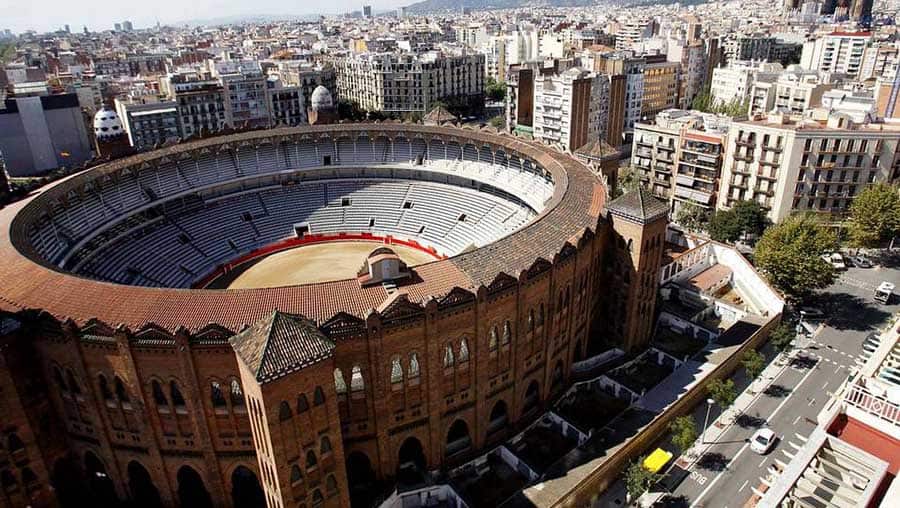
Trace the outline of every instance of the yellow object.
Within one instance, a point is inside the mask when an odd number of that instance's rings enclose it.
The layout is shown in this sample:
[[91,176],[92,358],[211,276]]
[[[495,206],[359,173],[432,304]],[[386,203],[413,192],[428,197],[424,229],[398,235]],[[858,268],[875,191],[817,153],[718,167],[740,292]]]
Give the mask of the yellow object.
[[672,453],[660,448],[658,448],[645,458],[642,464],[643,468],[653,473],[657,473],[672,459],[673,455]]

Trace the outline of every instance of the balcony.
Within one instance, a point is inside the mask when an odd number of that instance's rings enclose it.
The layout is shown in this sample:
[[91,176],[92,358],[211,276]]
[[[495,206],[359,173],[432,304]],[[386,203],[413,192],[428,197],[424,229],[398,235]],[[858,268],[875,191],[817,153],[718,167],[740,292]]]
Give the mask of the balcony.
[[755,140],[736,139],[735,141],[736,145],[751,148],[755,148],[756,144],[755,145]]

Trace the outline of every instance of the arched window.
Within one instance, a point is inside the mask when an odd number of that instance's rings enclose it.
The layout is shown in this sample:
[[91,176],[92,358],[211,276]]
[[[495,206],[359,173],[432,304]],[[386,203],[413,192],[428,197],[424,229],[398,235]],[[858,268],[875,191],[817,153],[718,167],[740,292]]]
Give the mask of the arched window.
[[341,394],[345,394],[347,391],[347,386],[344,379],[342,372],[338,367],[334,371],[334,377],[335,387],[336,393]]
[[64,381],[62,373],[58,367],[54,366],[52,370],[53,372],[53,377],[58,389],[63,392],[68,392],[68,387]]
[[244,397],[241,386],[237,379],[232,379],[230,385],[230,394],[231,402],[232,406],[243,406],[244,402]]
[[534,331],[535,323],[535,317],[534,310],[530,308],[527,323],[529,330],[533,332]]
[[152,388],[153,397],[155,402],[157,406],[168,406],[168,401],[160,384],[158,380],[153,380],[151,384]]
[[108,384],[106,377],[100,373],[98,383],[102,398],[107,401],[112,400],[113,396]]
[[115,386],[116,396],[121,403],[130,403],[130,398],[124,385],[121,379],[117,375],[114,380]]
[[391,364],[390,382],[393,384],[400,383],[403,381],[403,371],[399,354],[392,357]]
[[71,370],[66,370],[67,378],[67,383],[70,391],[79,396],[82,392],[80,386],[77,382],[74,375]]
[[416,352],[409,353],[409,359],[408,378],[415,378],[419,376],[420,372],[419,364]]
[[283,422],[290,419],[293,415],[289,404],[285,401],[281,401],[279,408],[279,420]]
[[505,345],[510,343],[511,337],[511,326],[510,321],[506,320],[504,324],[503,334],[502,336],[501,345]]
[[7,439],[7,448],[9,453],[13,453],[22,449],[24,449],[24,444],[16,433],[10,433]]
[[332,446],[328,436],[322,436],[320,443],[320,455],[324,455],[332,452]]
[[322,493],[317,489],[315,489],[312,494],[312,507],[318,507],[324,505],[324,499]]
[[493,351],[497,349],[498,345],[498,334],[497,327],[493,326],[490,332],[489,345],[489,350]]
[[290,481],[292,485],[296,484],[302,480],[302,473],[299,467],[295,463],[291,469]]
[[466,339],[461,337],[460,342],[459,354],[458,358],[461,363],[469,361],[469,352]]
[[330,494],[334,494],[337,490],[337,482],[334,475],[329,475],[326,479],[326,491]]
[[309,409],[309,405],[307,397],[305,393],[300,393],[297,398],[297,413],[303,413]]
[[172,404],[176,407],[184,407],[186,403],[184,398],[176,382],[173,379],[170,383],[170,393]]
[[452,344],[449,343],[445,345],[445,350],[443,360],[443,367],[452,367],[454,364],[454,355],[453,351]]
[[216,380],[211,383],[211,402],[214,407],[221,407],[226,406],[226,401],[224,397],[222,392],[221,385]]
[[544,309],[544,305],[542,302],[539,307],[539,310],[537,318],[537,325],[541,327],[544,323],[544,317],[545,312]]
[[307,452],[306,461],[306,466],[307,470],[317,467],[317,459],[315,453],[311,450]]
[[314,405],[317,406],[324,404],[325,400],[325,396],[324,391],[321,386],[316,386],[314,393]]
[[351,391],[356,392],[363,391],[365,388],[365,383],[361,372],[361,368],[357,365],[352,367],[351,374],[351,380],[350,387]]

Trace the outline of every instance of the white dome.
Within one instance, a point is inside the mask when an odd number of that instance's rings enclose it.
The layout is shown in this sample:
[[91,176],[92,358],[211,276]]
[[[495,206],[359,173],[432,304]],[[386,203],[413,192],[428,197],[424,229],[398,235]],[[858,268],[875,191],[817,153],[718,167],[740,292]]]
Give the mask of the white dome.
[[107,139],[117,137],[124,133],[121,122],[115,111],[110,109],[105,108],[98,111],[94,116],[93,125],[95,136],[99,139]]
[[321,85],[319,85],[314,90],[312,94],[310,103],[312,110],[319,111],[329,109],[333,107],[333,100],[331,94],[328,89]]

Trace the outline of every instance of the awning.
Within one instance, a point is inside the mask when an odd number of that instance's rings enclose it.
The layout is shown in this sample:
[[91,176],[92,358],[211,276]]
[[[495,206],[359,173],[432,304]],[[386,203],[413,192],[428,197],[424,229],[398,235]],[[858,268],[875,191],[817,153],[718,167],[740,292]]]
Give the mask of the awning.
[[672,459],[673,455],[672,453],[660,448],[658,448],[645,458],[642,464],[643,468],[653,473],[657,473]]

